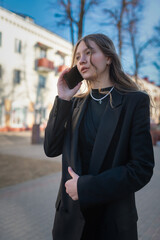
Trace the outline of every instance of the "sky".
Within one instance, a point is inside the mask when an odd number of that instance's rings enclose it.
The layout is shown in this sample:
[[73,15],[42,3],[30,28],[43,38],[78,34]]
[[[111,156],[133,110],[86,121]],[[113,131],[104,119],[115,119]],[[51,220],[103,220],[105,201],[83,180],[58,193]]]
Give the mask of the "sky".
[[[53,16],[54,8],[53,11],[50,7],[49,2],[53,0],[0,0],[0,5],[9,10],[14,11],[20,13],[26,14],[34,18],[35,23],[55,33],[68,40],[70,40],[69,31],[68,31],[56,26]],[[151,36],[153,32],[153,27],[158,24],[158,21],[160,21],[160,0],[144,0],[145,3],[141,23],[141,38],[145,40]],[[146,52],[145,57],[146,66],[143,67],[140,71],[140,77],[148,76],[150,80],[154,81],[158,84],[160,84],[160,75],[152,64],[153,61],[157,52],[154,50],[149,48]],[[114,31],[109,30],[107,27],[100,24],[93,24],[93,18],[91,18],[91,21],[87,19],[84,30],[84,35],[92,33],[101,32],[108,35],[114,41],[115,37],[114,35]],[[123,55],[122,63],[125,71],[130,73],[132,68],[132,56],[125,49],[125,53]],[[99,13],[97,8],[96,14],[92,12],[91,15],[95,14],[94,15],[96,22],[103,22],[104,15],[103,17],[100,11]],[[114,0],[106,0],[105,6],[112,6],[109,4],[114,4]],[[56,4],[55,7],[56,9]]]

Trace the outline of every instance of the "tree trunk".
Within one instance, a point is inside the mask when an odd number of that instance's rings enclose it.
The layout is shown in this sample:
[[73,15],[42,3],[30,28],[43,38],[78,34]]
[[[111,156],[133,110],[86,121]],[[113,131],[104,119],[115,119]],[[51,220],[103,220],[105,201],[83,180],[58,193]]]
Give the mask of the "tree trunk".
[[73,48],[74,46],[74,34],[73,25],[71,21],[70,23],[70,32],[72,44]]
[[83,30],[83,26],[84,14],[85,0],[81,0],[81,4],[80,8],[81,8],[79,17],[78,28],[78,41],[81,37],[82,39]]

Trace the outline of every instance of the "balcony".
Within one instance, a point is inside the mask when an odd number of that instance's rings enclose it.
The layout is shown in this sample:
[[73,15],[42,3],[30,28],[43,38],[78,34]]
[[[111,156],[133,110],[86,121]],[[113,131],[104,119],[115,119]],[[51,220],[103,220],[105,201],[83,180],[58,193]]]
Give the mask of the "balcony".
[[59,66],[58,67],[58,73],[59,73],[66,69],[68,67],[65,65],[61,65]]
[[54,67],[54,66],[53,62],[49,60],[46,58],[41,58],[37,60],[37,65],[36,63],[37,69],[36,67],[37,71],[42,72],[48,72],[53,71]]

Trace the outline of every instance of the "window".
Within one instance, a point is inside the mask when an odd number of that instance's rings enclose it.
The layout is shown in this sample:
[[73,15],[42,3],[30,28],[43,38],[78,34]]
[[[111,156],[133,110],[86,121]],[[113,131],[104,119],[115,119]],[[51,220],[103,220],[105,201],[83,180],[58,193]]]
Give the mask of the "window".
[[65,63],[64,57],[61,55],[59,55],[58,58],[59,65],[64,65]]
[[17,53],[21,53],[22,44],[21,40],[15,39],[15,52]]
[[41,88],[45,88],[46,82],[46,77],[45,77],[41,75],[39,75],[39,87]]
[[21,78],[20,80],[21,71],[19,70],[14,70],[14,74],[13,79],[14,84],[20,84]]
[[66,54],[58,50],[56,53],[57,63],[59,65],[65,65],[65,60]]
[[0,32],[0,46],[2,46],[2,32]]
[[40,48],[40,58],[46,58],[46,49],[44,49]]

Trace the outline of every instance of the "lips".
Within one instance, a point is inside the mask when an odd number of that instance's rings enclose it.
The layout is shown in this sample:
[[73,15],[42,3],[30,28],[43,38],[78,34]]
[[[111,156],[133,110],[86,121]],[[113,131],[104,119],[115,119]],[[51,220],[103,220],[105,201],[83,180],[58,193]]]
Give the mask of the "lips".
[[82,67],[81,70],[82,73],[86,72],[88,69],[87,67]]

